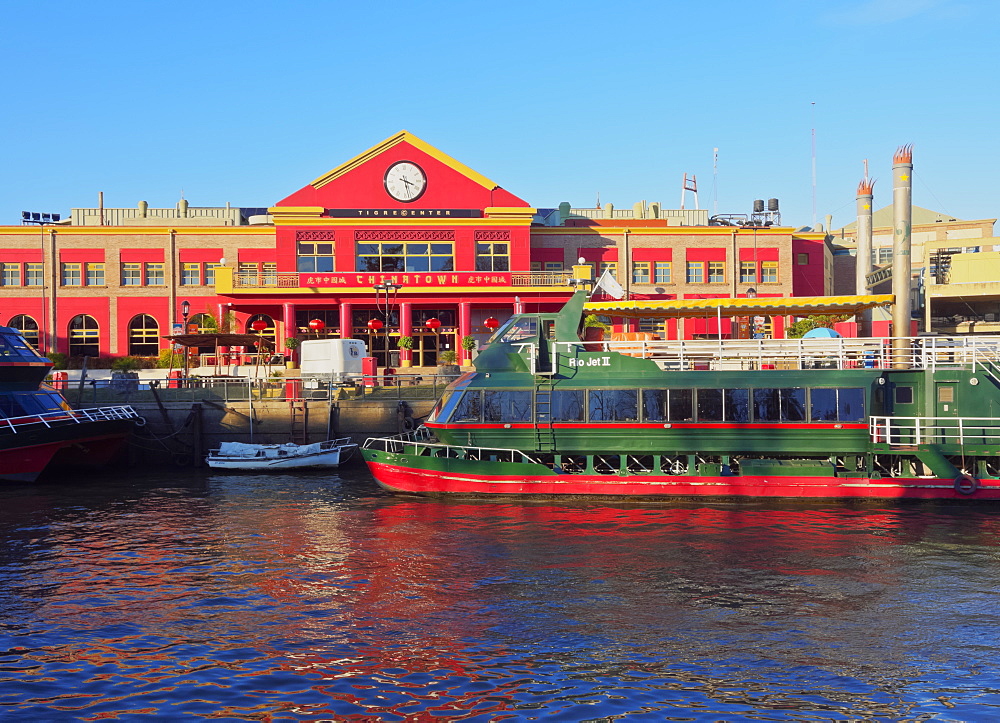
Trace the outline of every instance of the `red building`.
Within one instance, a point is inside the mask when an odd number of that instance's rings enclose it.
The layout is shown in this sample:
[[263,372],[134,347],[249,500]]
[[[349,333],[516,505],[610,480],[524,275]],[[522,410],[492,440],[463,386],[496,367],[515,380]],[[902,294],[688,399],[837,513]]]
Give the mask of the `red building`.
[[[822,234],[798,233],[789,228],[711,225],[705,211],[674,211],[641,202],[628,211],[606,206],[600,209],[539,209],[413,135],[403,131],[313,181],[265,210],[192,208],[183,201],[174,209],[75,209],[67,223],[1,227],[0,296],[6,297],[0,322],[21,328],[47,350],[73,355],[150,356],[168,344],[163,339],[185,321],[204,332],[226,326],[243,333],[259,320],[280,351],[287,337],[344,336],[364,339],[382,365],[434,366],[443,351],[462,353],[462,340],[483,341],[489,335],[489,319],[503,320],[519,309],[555,309],[569,296],[572,265],[591,265],[595,277],[608,270],[631,298],[688,299],[758,296],[824,295],[831,286],[832,257]],[[683,337],[740,334],[739,327],[709,319],[667,324],[654,320],[621,322],[618,327]],[[766,334],[781,335],[782,321],[768,319],[760,328]],[[191,316],[182,317],[185,300]]]

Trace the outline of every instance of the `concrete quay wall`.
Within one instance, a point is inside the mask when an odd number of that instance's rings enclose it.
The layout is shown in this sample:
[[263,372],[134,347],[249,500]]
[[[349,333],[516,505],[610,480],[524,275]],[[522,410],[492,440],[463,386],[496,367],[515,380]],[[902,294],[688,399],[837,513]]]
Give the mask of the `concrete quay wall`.
[[219,401],[202,399],[197,401],[145,402],[130,401],[131,406],[147,421],[131,437],[128,449],[128,463],[135,465],[170,463],[182,466],[204,466],[204,459],[209,450],[226,441],[262,443],[311,443],[333,438],[348,437],[361,445],[368,437],[392,435],[405,431],[421,421],[432,410],[435,399],[398,400],[392,399],[336,400],[291,400]]

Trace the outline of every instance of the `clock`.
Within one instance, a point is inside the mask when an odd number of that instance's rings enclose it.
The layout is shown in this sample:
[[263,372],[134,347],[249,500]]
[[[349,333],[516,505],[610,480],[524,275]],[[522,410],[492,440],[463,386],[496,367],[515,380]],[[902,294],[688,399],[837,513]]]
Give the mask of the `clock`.
[[388,194],[396,200],[403,202],[411,202],[417,200],[426,190],[427,181],[426,176],[420,167],[410,161],[400,161],[391,165],[386,172],[384,179],[385,188]]

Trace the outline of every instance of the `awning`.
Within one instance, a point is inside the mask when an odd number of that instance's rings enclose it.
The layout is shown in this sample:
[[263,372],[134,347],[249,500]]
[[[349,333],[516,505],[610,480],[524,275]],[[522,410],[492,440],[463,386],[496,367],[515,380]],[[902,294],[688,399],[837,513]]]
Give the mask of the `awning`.
[[173,335],[164,337],[181,346],[188,347],[213,347],[230,346],[251,347],[259,344],[268,349],[273,348],[273,343],[269,338],[254,334],[216,333],[206,333],[202,334],[187,334]]
[[854,314],[869,308],[894,304],[893,294],[878,295],[753,298],[680,299],[676,300],[593,301],[584,303],[584,312],[628,318],[693,318],[723,316],[727,317],[769,315]]

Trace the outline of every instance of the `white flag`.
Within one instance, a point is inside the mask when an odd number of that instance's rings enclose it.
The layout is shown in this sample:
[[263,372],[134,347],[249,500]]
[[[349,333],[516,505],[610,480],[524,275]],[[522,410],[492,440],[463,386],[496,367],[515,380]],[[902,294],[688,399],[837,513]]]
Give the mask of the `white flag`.
[[615,299],[620,300],[624,298],[625,294],[623,287],[611,273],[611,269],[606,269],[595,285],[592,296],[602,289],[608,295]]

